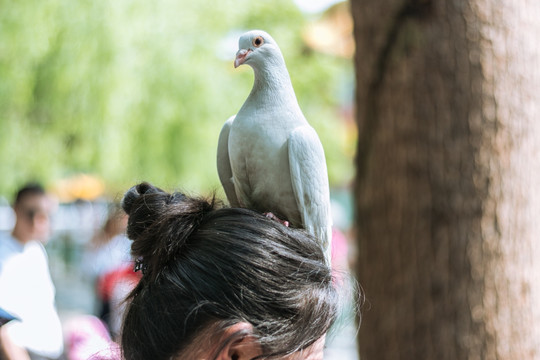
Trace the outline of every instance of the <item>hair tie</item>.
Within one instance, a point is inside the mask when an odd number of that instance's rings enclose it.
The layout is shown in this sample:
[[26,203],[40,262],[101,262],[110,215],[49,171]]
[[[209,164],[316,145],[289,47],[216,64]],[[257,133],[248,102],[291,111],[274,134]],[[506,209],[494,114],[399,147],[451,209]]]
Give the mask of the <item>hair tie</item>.
[[143,275],[145,274],[147,267],[148,266],[144,263],[142,258],[138,258],[140,259],[135,260],[134,270],[132,271],[136,272],[141,271]]

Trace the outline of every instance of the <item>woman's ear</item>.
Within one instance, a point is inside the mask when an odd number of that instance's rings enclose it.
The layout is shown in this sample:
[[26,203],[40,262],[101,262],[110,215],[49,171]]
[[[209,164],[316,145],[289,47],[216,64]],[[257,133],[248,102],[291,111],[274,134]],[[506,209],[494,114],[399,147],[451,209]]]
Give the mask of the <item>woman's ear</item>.
[[260,344],[257,339],[253,334],[253,326],[246,322],[240,322],[226,329],[222,335],[221,342],[225,342],[225,346],[220,351],[217,357],[217,360],[249,360],[262,354],[262,350]]

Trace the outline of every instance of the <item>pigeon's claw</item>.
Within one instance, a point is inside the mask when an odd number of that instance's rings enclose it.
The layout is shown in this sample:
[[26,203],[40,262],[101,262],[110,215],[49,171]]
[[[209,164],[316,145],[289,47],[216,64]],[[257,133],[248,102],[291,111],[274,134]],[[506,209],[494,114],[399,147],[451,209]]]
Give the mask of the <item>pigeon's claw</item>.
[[289,227],[289,222],[285,220],[282,220],[275,215],[271,212],[270,212],[263,213],[264,216],[270,219],[278,222],[287,227]]

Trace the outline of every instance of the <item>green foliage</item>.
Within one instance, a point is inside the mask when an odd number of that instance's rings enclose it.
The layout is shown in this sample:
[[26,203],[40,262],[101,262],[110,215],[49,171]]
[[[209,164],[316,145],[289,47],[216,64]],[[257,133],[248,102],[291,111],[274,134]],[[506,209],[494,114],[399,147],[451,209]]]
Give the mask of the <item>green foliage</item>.
[[278,40],[285,56],[301,106],[310,122],[319,132],[328,157],[331,182],[336,186],[348,181],[352,174],[351,158],[343,144],[347,134],[337,114],[339,87],[344,76],[353,76],[349,61],[314,53],[306,48],[301,37],[306,20],[292,2],[287,0],[259,1],[116,1],[22,0],[14,2],[3,2],[0,14],[0,182],[0,194],[8,194],[27,179],[38,179],[48,184],[74,173],[84,172],[96,174],[104,179],[111,194],[119,193],[137,181],[148,180],[165,187],[205,192],[220,188],[215,162],[215,154],[219,132],[224,121],[238,110],[249,93],[254,77],[249,68],[233,70],[234,49],[224,57],[221,49],[228,34],[254,28],[266,29]]

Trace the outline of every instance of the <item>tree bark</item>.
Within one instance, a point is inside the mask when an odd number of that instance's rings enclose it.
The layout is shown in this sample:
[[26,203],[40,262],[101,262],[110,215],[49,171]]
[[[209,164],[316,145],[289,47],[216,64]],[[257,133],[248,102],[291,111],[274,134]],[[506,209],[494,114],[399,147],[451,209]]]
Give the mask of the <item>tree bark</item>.
[[400,359],[540,359],[540,149],[540,0],[454,0],[351,0],[351,8],[355,22],[357,90],[356,96],[359,133],[355,189],[358,256],[356,271],[367,301],[363,308],[359,339],[361,360]]

